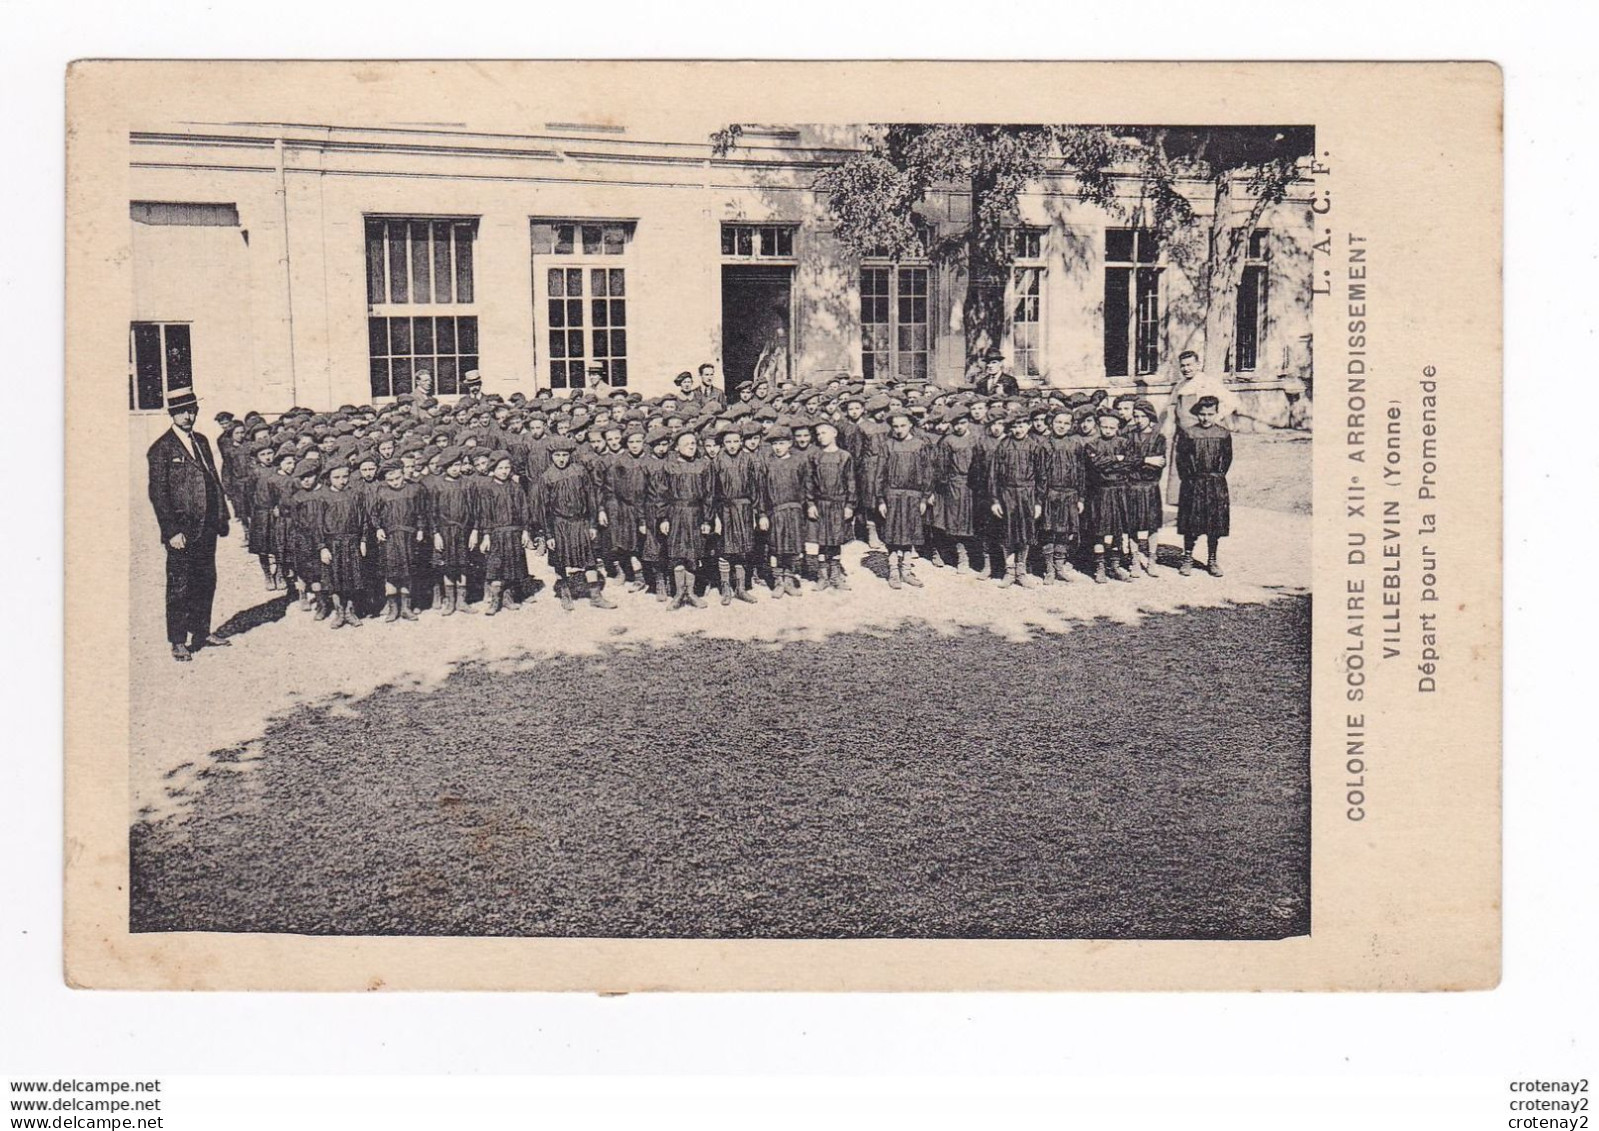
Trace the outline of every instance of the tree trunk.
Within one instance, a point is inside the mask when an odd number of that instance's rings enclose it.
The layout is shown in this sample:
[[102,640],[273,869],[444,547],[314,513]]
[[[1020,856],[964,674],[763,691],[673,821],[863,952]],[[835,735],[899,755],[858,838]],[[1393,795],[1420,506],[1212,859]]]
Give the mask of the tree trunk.
[[997,232],[989,230],[982,222],[984,205],[992,188],[992,178],[980,174],[973,177],[971,215],[967,251],[967,289],[963,321],[969,363],[980,359],[987,350],[1001,346],[1004,335],[1005,270]]
[[1241,280],[1241,269],[1248,241],[1248,232],[1235,231],[1232,213],[1232,175],[1224,170],[1217,175],[1206,276],[1204,369],[1209,373],[1222,376],[1227,373],[1236,334],[1237,293]]

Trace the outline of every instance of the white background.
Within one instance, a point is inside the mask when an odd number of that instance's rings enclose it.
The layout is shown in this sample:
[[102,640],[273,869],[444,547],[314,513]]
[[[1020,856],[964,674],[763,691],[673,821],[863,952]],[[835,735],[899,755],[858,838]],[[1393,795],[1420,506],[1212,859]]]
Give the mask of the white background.
[[[0,414],[0,462],[7,501],[0,611],[6,735],[0,757],[0,1076],[304,1073],[703,1074],[1138,1076],[1457,1077],[1498,1089],[1515,1076],[1599,1076],[1595,1044],[1595,747],[1588,706],[1594,621],[1594,436],[1596,228],[1588,202],[1596,185],[1591,29],[1565,18],[1566,5],[1457,3],[1432,14],[1396,3],[1022,4],[792,3],[758,25],[739,3],[580,4],[552,12],[532,3],[388,5],[289,0],[257,5],[10,2],[5,5],[0,104],[4,159],[2,372],[9,411]],[[64,65],[73,57],[931,57],[1496,59],[1506,70],[1507,189],[1505,966],[1503,986],[1490,993],[1415,995],[786,996],[166,995],[68,992],[60,960],[61,282]],[[1474,1126],[1505,1126],[1498,1109]],[[1493,568],[1493,546],[1482,546],[1481,568]],[[1412,1126],[1467,1126],[1441,1117]]]

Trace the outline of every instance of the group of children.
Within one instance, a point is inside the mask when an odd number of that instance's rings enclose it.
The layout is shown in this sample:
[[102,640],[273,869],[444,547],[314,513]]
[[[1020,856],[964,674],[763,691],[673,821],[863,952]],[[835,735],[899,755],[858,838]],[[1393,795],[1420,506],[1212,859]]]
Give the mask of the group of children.
[[1206,571],[1220,577],[1216,543],[1229,533],[1231,434],[1219,423],[1216,397],[1200,398],[1185,421],[1164,428],[1153,403],[1136,396],[1034,390],[998,398],[919,385],[878,387],[841,377],[820,386],[792,384],[729,406],[713,395],[688,393],[648,399],[619,390],[607,396],[465,396],[453,404],[407,395],[380,409],[348,405],[328,414],[295,407],[271,423],[258,413],[218,415],[224,486],[269,590],[294,588],[302,607],[339,628],[380,613],[386,621],[415,620],[419,604],[446,614],[513,610],[536,593],[528,559],[545,554],[564,609],[584,597],[597,608],[616,608],[604,593],[610,578],[677,608],[705,606],[701,594],[718,590],[722,605],[756,600],[751,590],[764,587],[774,599],[801,595],[803,578],[819,589],[850,589],[841,548],[856,539],[886,552],[889,587],[921,587],[916,563],[987,573],[1007,587],[1075,581],[1086,571],[1098,583],[1157,575],[1154,538],[1165,522],[1162,485],[1173,459],[1179,481],[1180,575],[1192,574],[1197,538],[1208,540]]

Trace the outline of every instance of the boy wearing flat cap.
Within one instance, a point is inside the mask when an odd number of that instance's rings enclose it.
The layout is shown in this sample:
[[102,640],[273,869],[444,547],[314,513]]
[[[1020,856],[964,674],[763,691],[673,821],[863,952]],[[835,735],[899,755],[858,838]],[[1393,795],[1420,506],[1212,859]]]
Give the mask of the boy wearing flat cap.
[[1037,520],[1041,517],[1045,478],[1043,452],[1031,437],[1031,418],[1020,414],[1010,419],[1009,434],[996,445],[990,461],[990,507],[992,515],[1002,525],[1001,544],[1005,558],[1006,576],[1000,579],[1001,586],[1025,586],[1031,583],[1028,567],[1028,557],[1037,532]]
[[1132,477],[1133,514],[1130,524],[1133,529],[1133,542],[1129,548],[1133,554],[1132,568],[1141,570],[1151,578],[1157,577],[1156,563],[1157,535],[1164,523],[1162,487],[1168,456],[1167,438],[1158,428],[1158,413],[1148,399],[1137,399],[1134,404],[1133,426],[1129,436],[1129,447],[1137,462]]
[[364,535],[368,519],[362,499],[350,486],[350,469],[346,463],[332,463],[326,472],[327,490],[321,511],[319,558],[322,564],[322,584],[332,604],[331,628],[362,627],[352,603],[363,585],[362,560],[368,550]]
[[649,458],[646,449],[646,430],[642,421],[629,421],[618,428],[622,438],[621,450],[610,458],[604,488],[603,509],[607,518],[612,561],[618,566],[627,582],[629,592],[639,592],[647,588],[641,574],[645,522],[646,486]]
[[511,478],[512,468],[510,452],[498,448],[488,454],[489,476],[475,502],[474,515],[475,541],[483,556],[488,605],[484,615],[497,615],[501,610],[514,611],[521,607],[515,592],[528,578],[525,551],[533,546],[526,493]]
[[466,582],[470,556],[468,545],[475,522],[472,493],[464,476],[469,465],[466,450],[457,446],[445,450],[440,461],[444,468],[444,476],[433,485],[430,522],[436,564],[442,587],[440,613],[444,616],[477,612],[467,604]]
[[689,605],[702,609],[706,603],[695,593],[695,576],[704,552],[705,539],[712,532],[711,513],[713,498],[710,467],[707,461],[699,457],[699,440],[695,431],[685,428],[675,437],[675,451],[663,463],[650,481],[651,494],[650,503],[657,529],[664,541],[665,558],[670,562],[676,587],[674,599],[669,607],[674,610]]
[[531,519],[548,551],[548,561],[556,575],[554,590],[566,612],[574,608],[574,587],[578,575],[587,581],[587,594],[592,606],[608,610],[616,606],[602,595],[606,578],[597,567],[595,542],[602,519],[606,518],[598,484],[591,473],[574,462],[573,440],[561,436],[551,443],[549,451],[550,464],[534,481]]
[[1078,432],[1074,413],[1061,408],[1051,416],[1051,432],[1043,447],[1044,461],[1043,511],[1040,520],[1044,545],[1044,579],[1046,584],[1058,581],[1074,582],[1079,577],[1072,563],[1080,537],[1080,515],[1084,505],[1085,475],[1083,448],[1086,441]]
[[1120,435],[1121,416],[1112,409],[1101,408],[1098,412],[1099,435],[1084,447],[1088,493],[1086,512],[1094,557],[1094,581],[1099,584],[1107,583],[1107,575],[1121,581],[1134,581],[1134,575],[1114,557],[1132,522],[1131,482],[1138,460],[1133,457],[1126,437]]
[[420,489],[417,483],[407,480],[404,467],[399,461],[389,461],[381,467],[383,486],[372,495],[370,502],[370,523],[385,596],[383,620],[388,624],[400,619],[415,621],[418,617],[411,605],[411,595],[417,568],[416,562],[425,537]]
[[876,506],[882,525],[882,537],[888,553],[888,581],[891,588],[898,589],[904,584],[919,589],[924,584],[915,576],[910,559],[915,550],[926,541],[926,514],[934,499],[933,446],[913,433],[911,416],[902,409],[890,415],[890,435],[880,443],[875,474]]
[[1229,430],[1220,423],[1221,405],[1219,398],[1208,395],[1197,398],[1190,411],[1195,421],[1177,434],[1176,463],[1180,482],[1178,512],[1178,530],[1183,539],[1184,551],[1180,573],[1188,577],[1192,571],[1194,548],[1199,537],[1206,537],[1208,544],[1207,572],[1214,577],[1222,577],[1222,570],[1218,563],[1218,541],[1230,533],[1230,498],[1227,477],[1232,462],[1233,446]]

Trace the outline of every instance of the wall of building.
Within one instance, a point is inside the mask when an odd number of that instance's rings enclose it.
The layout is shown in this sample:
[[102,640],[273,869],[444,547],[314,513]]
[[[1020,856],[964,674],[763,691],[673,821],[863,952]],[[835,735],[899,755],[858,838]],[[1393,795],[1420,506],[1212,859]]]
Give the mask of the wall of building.
[[[193,321],[195,381],[209,409],[280,411],[295,403],[321,408],[370,400],[364,222],[366,214],[478,217],[475,281],[485,388],[507,394],[548,383],[544,313],[535,310],[530,218],[599,218],[634,222],[634,236],[621,265],[627,270],[630,386],[650,396],[667,391],[676,372],[721,357],[723,222],[798,223],[794,269],[793,368],[798,376],[860,370],[859,263],[840,243],[810,180],[840,151],[773,147],[742,159],[714,160],[704,143],[640,143],[606,139],[260,126],[135,135],[130,196],[136,200],[229,202],[238,207],[239,229],[136,227],[133,317]],[[1078,200],[1069,178],[1035,187],[1021,199],[1021,221],[1047,228],[1043,344],[1047,382],[1062,387],[1104,386],[1104,212]],[[1304,201],[1292,199],[1269,211],[1261,224],[1272,229],[1271,308],[1258,382],[1310,375],[1310,216]],[[964,277],[954,268],[933,270],[933,379],[958,383],[968,368],[963,320]],[[1204,350],[1205,323],[1186,272],[1171,266],[1165,272],[1163,370],[1173,369],[1178,350]],[[940,193],[928,202],[928,219],[956,227],[968,221],[969,201],[959,193]],[[1209,186],[1195,182],[1189,199],[1202,219],[1187,236],[1203,242],[1213,201]]]

